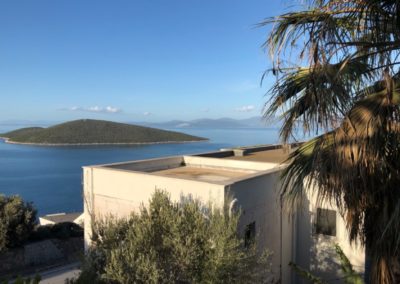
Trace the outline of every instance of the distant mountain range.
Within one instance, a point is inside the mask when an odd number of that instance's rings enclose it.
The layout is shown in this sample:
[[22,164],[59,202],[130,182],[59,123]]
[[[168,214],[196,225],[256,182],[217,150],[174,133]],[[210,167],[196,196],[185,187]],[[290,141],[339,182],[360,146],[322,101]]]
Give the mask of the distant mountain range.
[[21,126],[25,127],[34,126],[47,126],[54,125],[61,122],[57,121],[53,121],[41,120],[3,120],[1,121],[0,122],[0,126]]
[[[126,123],[150,127],[156,128],[169,129],[178,128],[176,129],[205,128],[279,128],[281,125],[276,118],[267,120],[259,116],[249,118],[245,119],[222,118],[216,119],[207,118],[191,120],[173,120],[165,122],[143,122],[131,121]],[[3,132],[23,127],[46,127],[62,123],[59,121],[48,121],[10,120],[0,121],[0,128]]]
[[252,118],[242,119],[223,118],[215,119],[206,119],[208,118],[185,121],[187,120],[174,120],[166,122],[160,122],[156,123],[152,122],[135,122],[135,124],[152,127],[159,128],[256,128],[275,127],[279,127],[278,123],[273,121],[266,121],[261,117],[250,117]]

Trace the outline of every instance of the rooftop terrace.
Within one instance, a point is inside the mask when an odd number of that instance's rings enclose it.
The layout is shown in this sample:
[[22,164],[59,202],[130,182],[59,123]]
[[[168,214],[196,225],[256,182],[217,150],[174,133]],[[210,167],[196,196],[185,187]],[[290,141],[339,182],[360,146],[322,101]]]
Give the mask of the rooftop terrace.
[[[244,171],[228,169],[221,169],[201,167],[189,166],[183,166],[181,167],[175,168],[158,171],[152,173],[155,174],[165,176],[171,176],[181,178],[187,178],[200,180],[210,182],[228,181],[237,178],[243,177],[249,175],[249,171]],[[252,171],[253,174],[257,171]]]
[[[222,149],[219,151],[189,156],[181,156],[120,163],[103,165],[98,167],[114,169],[115,170],[129,171],[153,175],[215,183],[223,183],[225,184],[248,177],[256,175],[267,170],[277,169],[281,164],[285,162],[293,148],[289,147],[285,148],[280,145],[262,146],[246,147],[231,149]],[[299,145],[292,145],[296,147]]]
[[289,157],[289,154],[293,152],[301,143],[294,143],[288,146],[278,145],[264,145],[248,147],[243,147],[231,149],[223,149],[219,152],[208,153],[197,155],[199,156],[226,159],[244,161],[262,162],[266,163],[283,164],[286,162]]
[[225,157],[224,159],[240,160],[251,161],[262,162],[275,163],[279,164],[283,163],[287,160],[289,156],[290,150],[286,149],[274,149],[270,150],[266,150],[254,152],[250,152],[243,155],[236,155]]

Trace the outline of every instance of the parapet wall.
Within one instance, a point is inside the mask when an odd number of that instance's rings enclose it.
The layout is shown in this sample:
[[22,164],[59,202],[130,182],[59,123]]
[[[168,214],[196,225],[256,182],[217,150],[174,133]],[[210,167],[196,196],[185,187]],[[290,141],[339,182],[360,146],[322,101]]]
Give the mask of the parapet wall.
[[118,163],[106,165],[102,166],[106,168],[125,170],[129,171],[144,172],[152,172],[171,168],[175,168],[181,166],[184,162],[183,157],[169,157],[165,158],[161,158],[144,160],[125,162],[126,163]]

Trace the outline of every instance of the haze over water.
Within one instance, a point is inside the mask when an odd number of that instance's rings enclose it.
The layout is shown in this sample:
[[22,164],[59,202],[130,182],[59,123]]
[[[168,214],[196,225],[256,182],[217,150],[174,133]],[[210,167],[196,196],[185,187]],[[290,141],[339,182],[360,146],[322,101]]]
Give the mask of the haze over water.
[[[82,196],[82,166],[144,159],[168,156],[199,153],[218,150],[222,148],[260,144],[278,143],[278,130],[271,128],[262,128],[245,129],[185,129],[184,132],[190,134],[208,138],[211,141],[180,144],[162,144],[130,146],[99,146],[49,147],[8,144],[0,139],[0,193],[7,195],[18,194],[24,198],[24,200],[33,202],[40,215],[52,213],[82,211],[83,207]],[[0,129],[0,133],[5,131],[10,129]],[[181,132],[182,129],[175,129]]]

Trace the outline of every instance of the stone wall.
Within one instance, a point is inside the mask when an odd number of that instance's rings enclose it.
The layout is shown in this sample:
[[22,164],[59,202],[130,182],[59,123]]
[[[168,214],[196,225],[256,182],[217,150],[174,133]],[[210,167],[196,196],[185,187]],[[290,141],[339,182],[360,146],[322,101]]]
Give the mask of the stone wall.
[[27,273],[34,273],[49,267],[66,264],[72,262],[79,261],[83,253],[83,238],[79,237],[78,238],[60,239],[50,239],[27,244],[23,247],[10,250],[0,253],[0,278],[6,278]]

